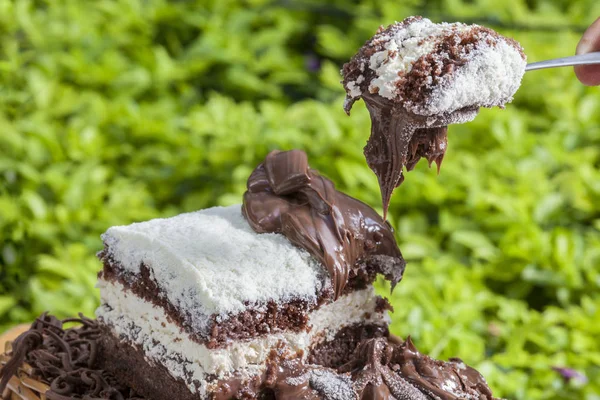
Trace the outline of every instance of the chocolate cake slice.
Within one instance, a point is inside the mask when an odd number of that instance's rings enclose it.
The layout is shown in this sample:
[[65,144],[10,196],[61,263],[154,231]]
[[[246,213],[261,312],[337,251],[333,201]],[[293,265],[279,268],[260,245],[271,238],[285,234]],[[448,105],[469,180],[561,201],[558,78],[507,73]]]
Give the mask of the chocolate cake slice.
[[[299,150],[271,152],[250,176],[243,205],[213,208],[168,218],[111,228],[102,236],[106,247],[99,255],[104,264],[98,280],[102,305],[96,310],[97,320],[85,318],[60,320],[43,313],[28,330],[17,338],[10,353],[0,357],[0,392],[20,390],[20,380],[39,383],[40,395],[52,400],[82,399],[215,400],[414,400],[445,399],[492,400],[492,394],[483,376],[457,358],[443,363],[420,353],[409,338],[405,341],[388,335],[388,302],[374,293],[371,281],[380,273],[395,285],[402,277],[405,265],[389,225],[370,207],[336,190],[333,183],[308,166],[307,155]],[[82,324],[80,328],[70,327],[73,322]]]
[[[273,350],[283,345],[286,353],[333,367],[344,364],[359,341],[365,338],[387,336],[389,303],[375,294],[371,284],[377,274],[383,274],[395,284],[401,279],[405,265],[389,225],[370,207],[337,191],[331,182],[308,167],[305,152],[272,152],[250,177],[243,206],[217,207],[167,218],[110,228],[102,237],[106,248],[98,255],[104,264],[98,280],[102,303],[95,314],[106,332],[103,342],[106,367],[139,393],[158,400],[167,399],[175,392],[180,399],[208,397],[224,387],[254,387],[257,380],[262,382]],[[152,388],[157,382],[170,390],[164,393]]]
[[434,23],[426,18],[414,16],[380,29],[343,68],[344,84],[347,94],[345,109],[349,112],[352,102],[366,94],[376,95],[402,105],[408,112],[424,116],[433,116],[455,112],[466,107],[486,107],[501,106],[510,101],[519,86],[525,70],[526,60],[522,47],[513,39],[505,37],[487,27],[457,23]]

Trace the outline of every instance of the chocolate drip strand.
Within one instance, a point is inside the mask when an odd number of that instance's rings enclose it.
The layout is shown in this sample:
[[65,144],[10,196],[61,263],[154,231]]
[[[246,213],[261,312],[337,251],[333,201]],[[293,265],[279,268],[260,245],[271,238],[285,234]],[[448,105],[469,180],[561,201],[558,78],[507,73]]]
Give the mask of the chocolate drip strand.
[[380,188],[385,220],[387,217],[387,213],[393,190],[404,181],[403,168],[407,161],[409,143],[415,130],[407,119],[394,114],[391,108],[382,108],[372,102],[365,102],[371,115],[372,122],[371,135],[364,149],[364,153],[369,166],[377,176]]
[[391,227],[369,206],[336,190],[333,182],[322,176],[315,170],[309,168],[306,153],[298,149],[285,152],[274,151],[267,155],[266,160],[255,169],[248,180],[247,191],[244,195],[243,214],[253,229],[259,233],[274,232],[283,234],[295,245],[306,250],[324,264],[332,280],[336,299],[340,296],[348,281],[351,271],[356,272],[357,267],[364,264],[382,274],[392,282],[392,289],[401,279],[406,265],[398,248]]
[[421,158],[426,158],[429,164],[429,168],[435,161],[437,168],[437,173],[439,174],[441,165],[447,148],[447,126],[442,127],[417,129],[409,145],[409,152],[406,164],[407,171],[411,171],[416,165]]
[[[33,323],[30,329],[15,339],[10,360],[6,364],[1,370],[0,393],[3,393],[11,377],[18,374],[19,369],[26,361],[32,368],[33,377],[47,383],[51,389],[46,394],[46,398],[50,400],[62,400],[79,399],[94,400],[98,399],[125,400],[142,400],[129,389],[118,384],[115,378],[105,371],[93,369],[96,363],[97,352],[98,347],[97,342],[100,336],[100,329],[97,321],[84,317],[61,320],[44,313]],[[63,326],[68,323],[79,323],[79,327],[67,328]]]
[[371,135],[364,149],[364,153],[369,166],[377,176],[382,198],[385,220],[393,191],[404,181],[404,167],[409,171],[413,169],[422,157],[426,158],[430,166],[435,161],[438,173],[447,148],[447,125],[452,119],[446,116],[430,119],[412,115],[396,105],[390,104],[378,97],[364,94],[363,98],[371,117],[372,122]]

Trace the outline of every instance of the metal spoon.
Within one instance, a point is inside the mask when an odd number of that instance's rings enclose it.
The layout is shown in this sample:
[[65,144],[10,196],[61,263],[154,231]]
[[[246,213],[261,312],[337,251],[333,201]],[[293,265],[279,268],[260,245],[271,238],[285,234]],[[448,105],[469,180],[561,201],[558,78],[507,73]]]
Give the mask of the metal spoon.
[[582,65],[600,64],[600,52],[593,52],[585,54],[566,57],[554,59],[538,62],[527,64],[525,70],[528,71],[549,68]]

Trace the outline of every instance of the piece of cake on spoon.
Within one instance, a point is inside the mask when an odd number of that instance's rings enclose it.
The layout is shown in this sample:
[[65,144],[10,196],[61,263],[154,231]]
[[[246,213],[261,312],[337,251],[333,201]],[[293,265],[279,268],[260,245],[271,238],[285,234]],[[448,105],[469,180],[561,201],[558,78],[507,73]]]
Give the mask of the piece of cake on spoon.
[[447,147],[447,125],[472,121],[480,107],[502,107],[511,100],[519,86],[526,67],[526,58],[522,48],[515,40],[505,37],[486,27],[456,23],[436,24],[422,17],[410,17],[380,30],[343,66],[343,84],[347,94],[344,109],[348,114],[355,101],[362,97],[370,113],[372,121],[371,135],[364,151],[369,165],[378,177],[385,214],[393,191],[404,179],[402,169],[411,170],[422,156],[440,166]]

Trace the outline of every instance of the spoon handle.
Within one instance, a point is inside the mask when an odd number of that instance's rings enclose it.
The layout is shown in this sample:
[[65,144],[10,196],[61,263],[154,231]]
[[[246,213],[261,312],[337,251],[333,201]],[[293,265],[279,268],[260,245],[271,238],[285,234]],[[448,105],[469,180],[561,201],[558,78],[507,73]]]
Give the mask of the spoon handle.
[[600,64],[600,52],[594,52],[585,54],[566,57],[554,59],[538,62],[528,64],[524,70],[528,71],[549,68],[570,66],[581,65]]

